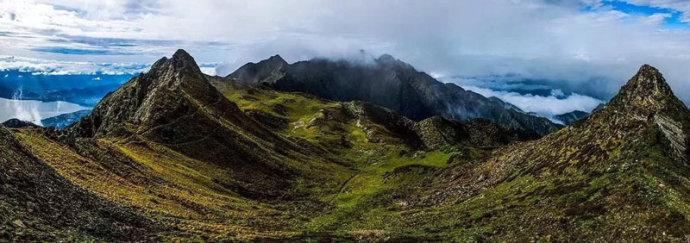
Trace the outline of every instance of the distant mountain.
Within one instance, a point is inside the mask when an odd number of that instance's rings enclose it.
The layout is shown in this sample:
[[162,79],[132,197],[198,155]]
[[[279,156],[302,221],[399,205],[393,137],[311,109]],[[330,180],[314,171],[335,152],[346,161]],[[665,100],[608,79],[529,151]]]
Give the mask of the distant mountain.
[[115,90],[134,75],[130,74],[110,74],[106,73],[84,74],[67,74],[63,75],[35,73],[18,70],[5,70],[0,72],[0,97],[11,99],[19,99],[49,101],[65,101],[91,107],[96,105],[107,93]]
[[91,110],[82,110],[74,112],[60,115],[40,120],[44,127],[51,127],[59,129],[63,129],[69,126],[78,121],[83,117],[88,116],[91,112]]
[[585,118],[590,114],[584,111],[576,110],[571,112],[560,114],[553,117],[558,120],[559,120],[565,124],[566,125],[570,125]]
[[276,55],[264,60],[263,60],[258,63],[247,63],[228,76],[228,78],[233,80],[240,84],[249,85],[264,83],[273,83],[283,77],[289,65],[281,56]]
[[560,127],[545,118],[524,113],[515,107],[496,98],[488,98],[462,88],[454,84],[445,84],[403,62],[388,55],[384,55],[369,63],[355,63],[343,60],[335,61],[324,59],[315,59],[289,64],[277,55],[255,64],[249,63],[228,76],[227,79],[240,84],[259,86],[269,86],[278,90],[304,92],[332,100],[343,101],[361,100],[392,109],[416,121],[439,115],[450,119],[463,121],[475,118],[485,118],[511,129],[519,129],[532,132],[538,135],[544,135],[556,130]]

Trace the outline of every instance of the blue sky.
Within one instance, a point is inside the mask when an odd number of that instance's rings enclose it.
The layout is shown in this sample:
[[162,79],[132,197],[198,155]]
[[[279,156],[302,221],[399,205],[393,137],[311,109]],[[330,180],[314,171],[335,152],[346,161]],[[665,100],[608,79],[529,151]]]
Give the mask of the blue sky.
[[[261,1],[213,0],[0,0],[0,70],[19,68],[47,74],[140,72],[160,57],[169,55],[179,48],[188,50],[209,74],[225,75],[247,62],[257,61],[278,53],[290,62],[316,57],[344,58],[365,50],[374,56],[389,53],[442,80],[489,91],[484,93],[512,99],[523,107],[533,107],[534,102],[546,103],[550,111],[590,108],[593,100],[606,101],[643,64],[648,63],[660,68],[678,95],[686,101],[690,100],[690,28],[689,24],[690,0],[547,0],[417,1],[411,0],[369,1],[269,0]],[[535,80],[539,80],[540,90],[530,94],[527,89]],[[551,95],[548,89],[557,90],[565,94],[560,96]]]
[[[647,17],[657,15],[663,16],[662,27],[669,28],[686,28],[690,27],[687,22],[683,22],[682,18],[684,13],[681,10],[652,4],[646,5],[641,4],[615,0],[607,0],[600,2],[605,6],[610,7],[614,10],[633,15],[639,15]],[[592,7],[587,10],[593,11]]]

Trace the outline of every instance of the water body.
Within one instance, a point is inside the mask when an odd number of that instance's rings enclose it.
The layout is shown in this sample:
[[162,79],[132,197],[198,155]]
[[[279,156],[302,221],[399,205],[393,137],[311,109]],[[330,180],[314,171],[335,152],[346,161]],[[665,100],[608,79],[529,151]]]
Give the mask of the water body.
[[47,102],[32,100],[21,100],[0,98],[0,123],[10,119],[15,118],[25,121],[28,121],[41,126],[41,120],[47,118],[63,114],[70,113],[91,108],[63,101]]

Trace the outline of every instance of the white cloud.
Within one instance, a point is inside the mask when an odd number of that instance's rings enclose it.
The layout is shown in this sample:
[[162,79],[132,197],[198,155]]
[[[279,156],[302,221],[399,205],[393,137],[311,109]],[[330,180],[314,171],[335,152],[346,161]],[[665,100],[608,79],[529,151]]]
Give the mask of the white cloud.
[[[644,63],[655,65],[665,73],[672,87],[686,100],[690,99],[690,68],[690,31],[686,29],[664,29],[662,15],[645,16],[633,15],[605,8],[599,0],[568,1],[534,0],[444,1],[440,0],[365,1],[271,0],[260,1],[220,0],[151,0],[145,1],[123,0],[94,1],[90,0],[0,0],[0,48],[2,54],[71,61],[151,63],[162,55],[168,55],[178,48],[185,48],[200,61],[226,63],[220,75],[224,75],[248,61],[256,61],[278,53],[291,62],[318,56],[341,56],[364,49],[376,54],[389,53],[412,64],[422,70],[440,76],[462,75],[467,76],[503,75],[511,74],[533,79],[553,80],[547,85],[568,88],[579,93],[604,99],[611,96]],[[685,0],[629,0],[639,3],[685,9]],[[55,48],[88,50],[86,55],[66,55],[49,51],[37,52],[36,48]],[[582,11],[586,5],[595,6],[592,11]],[[109,51],[108,55],[98,55],[97,50]],[[75,37],[88,37],[93,39],[81,40]]]
[[462,86],[463,88],[480,94],[487,97],[496,97],[514,105],[526,112],[533,112],[556,121],[553,116],[577,110],[589,112],[593,110],[597,106],[604,102],[588,96],[575,93],[565,96],[561,90],[554,90],[551,95],[545,96],[526,94],[521,94],[514,92],[499,91],[473,86]]
[[17,57],[11,56],[0,56],[0,71],[15,70],[37,74],[59,75],[76,74],[94,74],[98,72],[100,73],[113,75],[118,74],[134,74],[148,70],[148,66],[146,65],[134,63],[106,63],[84,62],[75,62],[51,60],[32,58]]
[[15,118],[25,121],[28,121],[41,126],[41,120],[47,118],[63,114],[75,112],[81,110],[87,109],[89,108],[62,101],[50,102],[44,102],[32,100],[19,100],[0,98],[0,123],[10,119]]

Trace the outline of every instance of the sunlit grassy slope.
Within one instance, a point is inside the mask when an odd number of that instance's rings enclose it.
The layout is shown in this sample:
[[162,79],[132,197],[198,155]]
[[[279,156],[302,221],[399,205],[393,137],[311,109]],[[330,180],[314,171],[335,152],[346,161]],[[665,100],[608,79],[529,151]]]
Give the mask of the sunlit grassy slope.
[[239,88],[224,82],[213,82],[216,87],[243,112],[272,128],[273,132],[310,152],[285,162],[302,173],[293,178],[278,197],[261,197],[248,192],[252,184],[236,180],[230,167],[190,158],[165,145],[134,138],[81,139],[68,146],[56,141],[48,132],[35,129],[17,129],[14,133],[26,147],[70,181],[111,201],[141,211],[150,218],[168,227],[160,237],[171,240],[251,240],[268,239],[317,240],[338,239],[361,240],[453,240],[458,241],[507,240],[518,241],[541,240],[594,240],[637,239],[668,240],[681,239],[690,225],[690,174],[685,165],[672,158],[662,139],[663,133],[652,126],[621,121],[628,129],[612,127],[606,117],[562,130],[537,141],[516,144],[495,150],[457,145],[440,150],[425,150],[413,147],[385,126],[362,117],[351,117],[341,112],[346,104],[324,100],[301,94],[251,88]]
[[[394,138],[384,139],[380,142],[370,142],[367,133],[375,123],[365,127],[359,119],[331,120],[314,126],[314,121],[324,116],[324,110],[339,108],[342,104],[299,94],[283,93],[267,90],[242,89],[216,84],[229,100],[236,102],[243,111],[261,111],[287,120],[287,128],[275,131],[282,136],[322,151],[325,157],[340,158],[326,165],[334,175],[297,178],[284,198],[256,199],[242,193],[227,168],[193,159],[163,145],[152,142],[127,139],[79,140],[71,147],[50,138],[42,130],[20,129],[15,131],[17,136],[33,153],[56,169],[58,173],[74,183],[107,199],[142,211],[151,217],[175,229],[163,236],[170,239],[189,239],[194,238],[216,240],[227,239],[290,238],[325,235],[332,237],[347,237],[367,235],[372,233],[389,235],[393,229],[382,222],[401,216],[387,212],[396,205],[393,193],[407,193],[427,175],[447,166],[450,156],[459,152],[453,150],[425,152],[416,150]],[[320,161],[324,158],[313,158]]]

